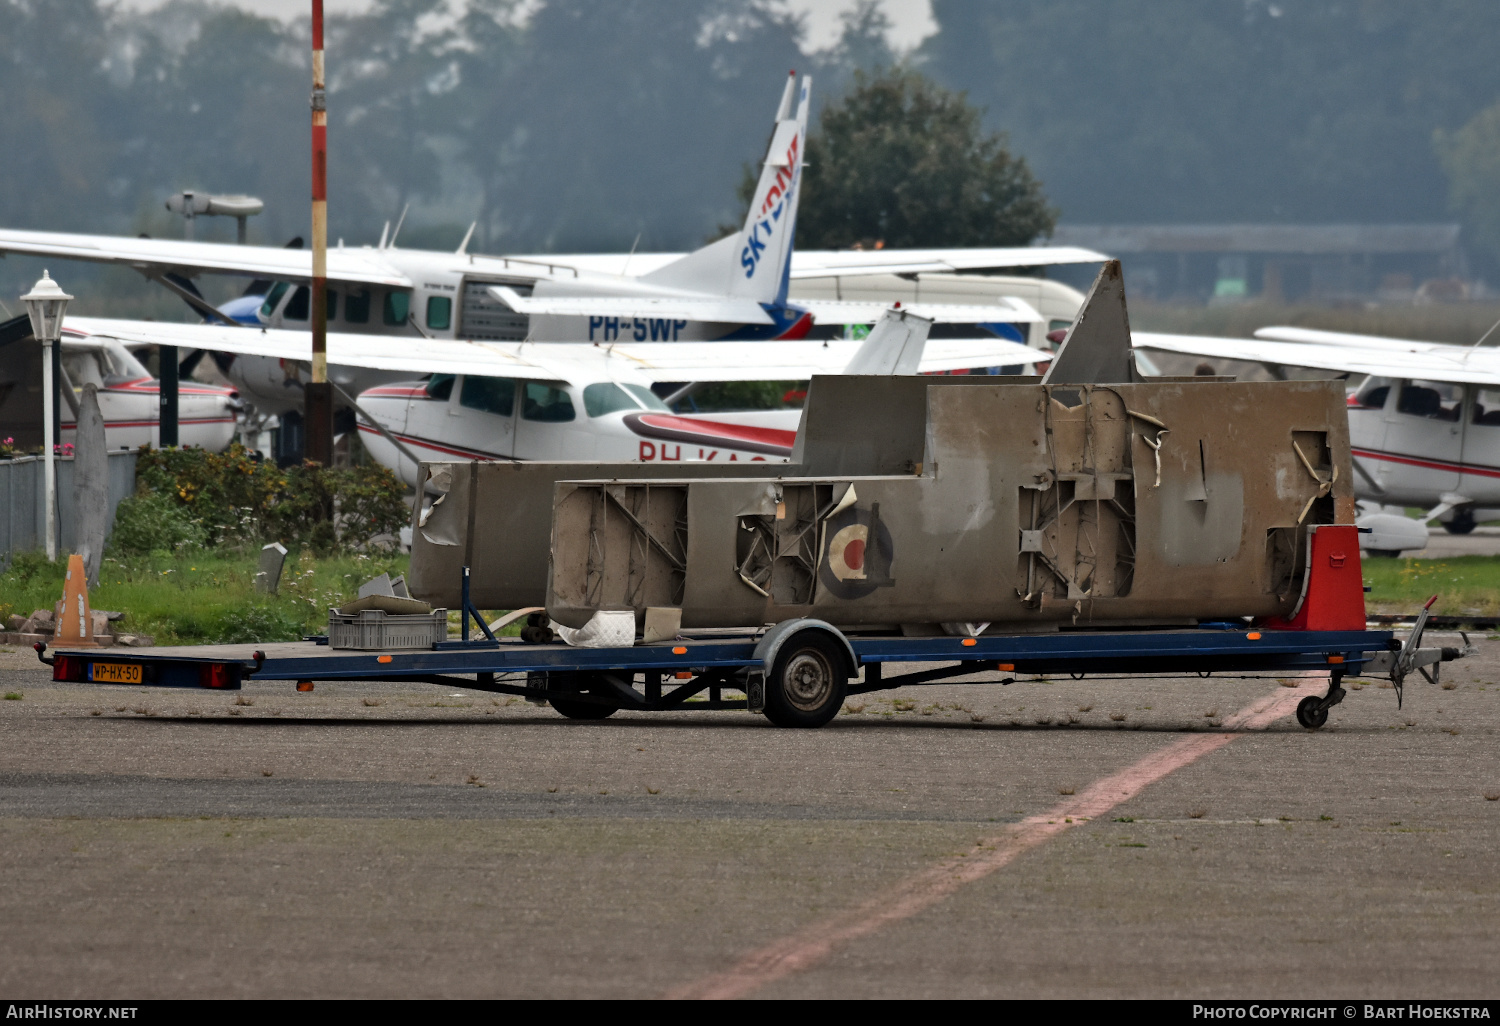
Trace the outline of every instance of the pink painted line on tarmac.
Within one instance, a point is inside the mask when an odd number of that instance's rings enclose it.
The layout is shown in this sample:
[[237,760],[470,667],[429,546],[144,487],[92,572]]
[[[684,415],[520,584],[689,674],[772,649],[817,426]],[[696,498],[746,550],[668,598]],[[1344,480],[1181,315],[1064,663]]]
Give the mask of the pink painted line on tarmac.
[[[1023,819],[996,837],[981,840],[970,852],[937,862],[860,906],[810,925],[744,956],[732,967],[669,991],[666,997],[678,999],[738,999],[770,983],[816,966],[845,944],[923,912],[965,886],[984,878],[1058,834],[1102,815],[1168,775],[1233,742],[1237,733],[1212,733],[1185,737],[1098,781],[1044,813]],[[1261,731],[1292,712],[1317,678],[1309,676],[1295,689],[1282,687],[1223,720],[1222,731]]]

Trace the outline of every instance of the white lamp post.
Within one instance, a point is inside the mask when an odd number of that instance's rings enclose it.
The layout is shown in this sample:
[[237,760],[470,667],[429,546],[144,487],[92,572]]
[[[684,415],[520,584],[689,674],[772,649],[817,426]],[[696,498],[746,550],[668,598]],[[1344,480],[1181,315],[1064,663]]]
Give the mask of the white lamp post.
[[64,293],[44,270],[43,278],[36,283],[31,292],[21,298],[27,309],[34,337],[41,343],[43,356],[44,443],[44,477],[46,520],[45,528],[46,550],[49,561],[57,559],[57,519],[56,472],[54,460],[55,432],[56,381],[54,364],[58,359],[57,345],[67,304],[73,297]]

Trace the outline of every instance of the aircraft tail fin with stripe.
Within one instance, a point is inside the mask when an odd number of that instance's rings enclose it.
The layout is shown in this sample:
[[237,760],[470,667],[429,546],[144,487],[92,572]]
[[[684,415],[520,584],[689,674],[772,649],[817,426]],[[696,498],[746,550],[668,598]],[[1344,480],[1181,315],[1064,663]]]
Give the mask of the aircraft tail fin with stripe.
[[804,75],[799,88],[794,71],[782,94],[772,138],[745,222],[739,233],[725,237],[643,277],[642,281],[666,287],[721,294],[768,304],[785,302],[787,291],[805,148],[811,79]]

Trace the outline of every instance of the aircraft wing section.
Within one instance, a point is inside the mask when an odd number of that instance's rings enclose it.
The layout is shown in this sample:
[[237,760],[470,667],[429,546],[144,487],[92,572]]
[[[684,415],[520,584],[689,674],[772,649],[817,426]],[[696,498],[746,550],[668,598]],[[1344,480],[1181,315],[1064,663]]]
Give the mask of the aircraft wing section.
[[[857,340],[833,340],[825,342],[787,341],[664,343],[623,343],[605,348],[582,346],[572,343],[528,344],[531,349],[538,348],[593,351],[606,354],[611,363],[626,365],[635,373],[654,381],[721,381],[806,380],[816,374],[842,374],[863,343]],[[927,340],[919,368],[924,372],[991,366],[1028,365],[1051,358],[1049,354],[999,338]]]
[[1257,339],[1406,352],[1454,350],[1460,348],[1449,344],[1292,327],[1275,326],[1258,329],[1254,334]]
[[[328,336],[328,363],[410,373],[415,377],[433,373],[476,374],[537,380],[573,380],[579,369],[602,367],[606,362],[597,350],[581,343],[572,346],[576,353],[552,351],[569,348],[555,344],[546,350],[523,343],[486,343],[330,332]],[[67,319],[68,330],[88,336],[108,336],[130,344],[174,345],[251,356],[311,361],[311,336],[309,332],[211,325],[128,321],[79,317]]]
[[793,279],[901,273],[976,271],[1028,266],[1087,263],[1101,263],[1108,259],[1106,255],[1080,247],[1064,246],[1032,247],[852,250],[848,251],[797,251],[793,256],[790,273]]
[[[1009,297],[999,297],[993,305],[926,303],[902,304],[902,310],[939,323],[983,324],[988,323],[1038,323],[1044,319],[1031,305],[1020,299]],[[810,299],[796,299],[794,304],[811,312],[816,322],[822,324],[874,324],[890,307],[887,303]]]
[[[13,253],[125,265],[144,270],[153,268],[190,274],[209,273],[306,282],[312,276],[310,251],[261,246],[245,246],[191,241],[0,229],[0,253]],[[329,280],[410,288],[413,282],[387,265],[374,251],[331,249],[328,254]]]
[[600,296],[541,296],[523,297],[507,286],[494,286],[488,290],[491,295],[519,313],[564,316],[658,318],[695,321],[755,324],[773,324],[773,320],[760,304],[752,300],[714,297],[638,295]]
[[1349,374],[1491,385],[1500,384],[1500,350],[1470,348],[1417,342],[1426,349],[1398,350],[1380,346],[1362,347],[1255,339],[1239,339],[1133,332],[1133,344],[1137,347],[1208,357],[1283,366],[1313,368]]

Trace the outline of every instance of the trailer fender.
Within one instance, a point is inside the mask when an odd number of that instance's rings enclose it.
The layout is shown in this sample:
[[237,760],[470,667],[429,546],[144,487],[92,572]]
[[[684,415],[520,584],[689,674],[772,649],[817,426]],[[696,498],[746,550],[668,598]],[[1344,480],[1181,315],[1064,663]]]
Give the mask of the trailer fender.
[[846,669],[849,677],[855,676],[858,671],[859,662],[849,641],[836,627],[822,620],[811,618],[796,618],[777,623],[762,636],[753,652],[760,669],[751,671],[747,685],[748,708],[753,712],[763,711],[765,698],[765,674],[773,664],[782,645],[793,636],[805,630],[821,631],[835,638],[846,657]]

